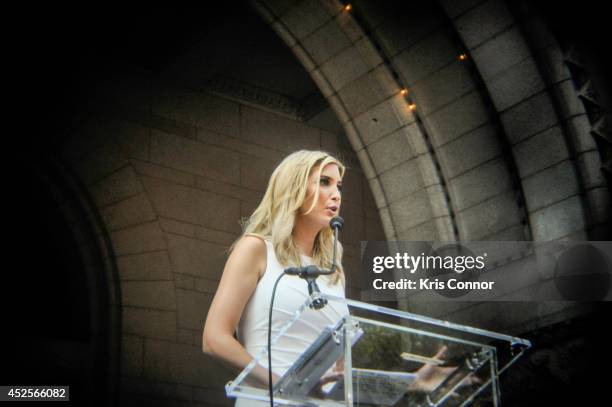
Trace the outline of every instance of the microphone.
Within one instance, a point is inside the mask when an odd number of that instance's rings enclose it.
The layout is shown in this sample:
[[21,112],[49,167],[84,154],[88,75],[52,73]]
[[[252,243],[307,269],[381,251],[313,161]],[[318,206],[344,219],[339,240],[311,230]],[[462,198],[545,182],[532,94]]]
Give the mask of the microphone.
[[[330,270],[322,270],[313,265],[302,267],[292,267],[285,269],[284,274],[296,275],[308,282],[308,291],[311,296],[315,293],[320,293],[321,292],[316,282],[316,278],[321,275],[329,275],[334,273],[337,267],[336,264],[336,251],[339,231],[342,227],[344,222],[342,218],[337,216],[330,219],[330,226],[334,231],[333,255],[332,260],[332,266]],[[323,298],[315,298],[310,306],[315,309],[321,309],[327,304],[327,300]]]
[[334,274],[336,267],[336,252],[338,237],[338,231],[341,230],[344,222],[342,218],[337,216],[330,219],[330,226],[334,231],[333,255],[332,260],[332,266],[330,270],[322,270],[313,265],[301,267],[291,267],[284,270],[284,273],[291,275],[296,275],[304,279],[315,278],[321,275],[325,275]]
[[325,271],[319,269],[313,265],[301,267],[291,267],[284,270],[284,273],[290,275],[296,275],[304,279],[312,277],[316,277],[322,274]]
[[336,216],[330,220],[330,225],[334,231],[334,235],[333,252],[331,272],[335,272],[336,266],[336,251],[338,239],[338,232],[342,229],[344,221],[342,217]]
[[341,230],[344,222],[343,218],[342,218],[339,216],[334,216],[330,221],[330,227],[336,231],[337,230]]

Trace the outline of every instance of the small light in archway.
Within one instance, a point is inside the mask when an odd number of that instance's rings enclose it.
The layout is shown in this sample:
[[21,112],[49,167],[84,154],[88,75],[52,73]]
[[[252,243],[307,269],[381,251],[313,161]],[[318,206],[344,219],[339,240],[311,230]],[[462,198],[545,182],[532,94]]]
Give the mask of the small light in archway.
[[415,111],[416,109],[416,104],[413,103],[408,106],[411,111]]
[[404,88],[402,90],[401,88],[401,92],[400,90],[401,95],[406,96],[408,93],[408,89]]
[[352,7],[352,5],[350,4],[346,4],[344,7],[344,11],[348,12],[351,11]]
[[467,55],[465,54],[461,54],[460,56],[459,54],[458,60],[461,61],[465,61],[467,59]]

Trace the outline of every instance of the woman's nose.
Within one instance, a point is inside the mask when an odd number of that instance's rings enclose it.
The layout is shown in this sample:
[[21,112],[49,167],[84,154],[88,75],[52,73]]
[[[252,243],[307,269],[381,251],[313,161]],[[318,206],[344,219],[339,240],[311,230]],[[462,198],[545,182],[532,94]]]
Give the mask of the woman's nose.
[[341,194],[338,188],[335,188],[335,190],[332,194],[332,200],[336,201],[340,201],[341,197]]

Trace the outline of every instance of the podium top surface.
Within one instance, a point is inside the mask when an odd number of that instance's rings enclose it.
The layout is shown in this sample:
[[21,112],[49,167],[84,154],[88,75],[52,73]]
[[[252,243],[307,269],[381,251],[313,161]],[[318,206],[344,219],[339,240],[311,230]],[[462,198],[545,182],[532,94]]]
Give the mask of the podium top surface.
[[[464,401],[485,395],[493,400],[499,399],[498,375],[511,366],[532,345],[528,339],[450,322],[408,312],[329,295],[312,295],[294,314],[289,316],[284,326],[272,334],[272,368],[274,379],[275,403],[291,405],[352,405],[368,404],[391,405],[416,405],[414,397],[428,397],[424,405],[454,405],[458,397]],[[261,346],[251,363],[232,381],[226,385],[226,393],[232,397],[243,397],[255,400],[268,400],[268,361],[267,346]],[[311,322],[318,311],[312,304],[326,301],[326,306],[345,305],[350,312],[336,321],[328,321],[319,327],[317,337],[305,339],[300,333],[304,324]],[[284,350],[290,347],[295,348],[297,342],[304,348],[297,358],[288,359]],[[425,386],[425,374],[441,376],[440,380],[432,388],[430,379]],[[327,394],[321,385],[327,384]]]

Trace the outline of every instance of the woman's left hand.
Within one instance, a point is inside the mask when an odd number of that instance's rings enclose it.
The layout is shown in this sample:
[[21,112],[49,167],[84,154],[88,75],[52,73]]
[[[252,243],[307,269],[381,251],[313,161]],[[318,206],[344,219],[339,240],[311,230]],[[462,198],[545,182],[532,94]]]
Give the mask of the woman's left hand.
[[[417,374],[417,378],[411,385],[409,389],[411,390],[427,392],[428,393],[434,390],[452,373],[458,368],[456,367],[442,367],[432,364],[426,364],[414,372]],[[481,379],[471,374],[462,379],[460,386],[463,386],[482,383]],[[436,354],[433,358],[436,359],[443,359],[447,351],[447,347],[443,346]]]
[[323,387],[327,384],[332,382],[336,382],[344,378],[344,361],[341,357],[334,365],[330,371],[326,372],[320,379],[318,384],[314,390],[312,396],[323,399],[326,397],[323,391]]

